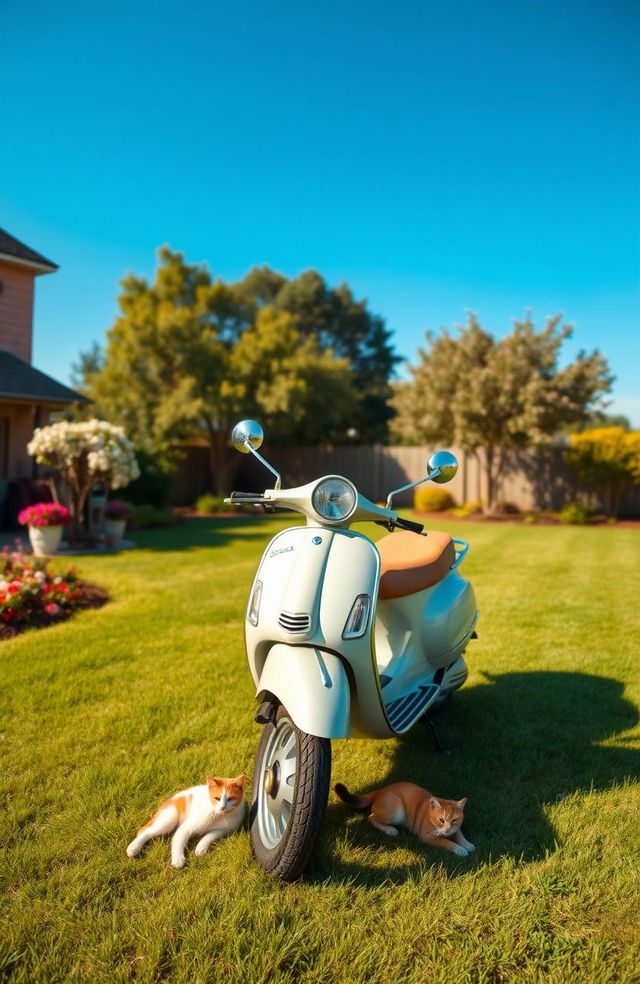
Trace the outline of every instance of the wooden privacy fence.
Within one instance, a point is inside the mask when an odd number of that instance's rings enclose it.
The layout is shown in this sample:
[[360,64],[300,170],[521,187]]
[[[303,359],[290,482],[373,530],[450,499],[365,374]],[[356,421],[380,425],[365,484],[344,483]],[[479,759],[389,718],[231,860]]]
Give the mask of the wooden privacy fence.
[[[414,481],[426,474],[426,463],[434,448],[377,445],[318,447],[281,447],[264,445],[260,452],[282,474],[284,486],[300,485],[326,474],[342,475],[352,480],[360,492],[374,501],[384,501],[390,491]],[[511,504],[522,510],[558,510],[568,502],[577,501],[596,509],[605,509],[606,505],[593,490],[578,481],[566,464],[561,447],[508,453],[498,501]],[[199,446],[183,447],[184,455],[174,481],[173,502],[182,505],[193,504],[199,495],[211,491],[213,485],[207,449]],[[451,447],[459,462],[458,474],[447,487],[458,504],[486,499],[484,474],[479,457]],[[238,454],[236,474],[232,484],[238,490],[260,490],[271,485],[271,474],[252,457]],[[622,503],[621,515],[640,516],[640,487],[627,491]],[[394,505],[410,506],[413,501],[413,489],[394,498]]]

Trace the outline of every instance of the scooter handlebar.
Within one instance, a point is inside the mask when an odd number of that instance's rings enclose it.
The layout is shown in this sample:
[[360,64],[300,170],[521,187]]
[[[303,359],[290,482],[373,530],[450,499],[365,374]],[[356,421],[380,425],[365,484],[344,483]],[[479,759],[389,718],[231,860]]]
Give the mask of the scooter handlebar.
[[260,493],[253,493],[237,491],[233,491],[230,496],[224,499],[224,502],[230,504],[238,504],[242,503],[251,504],[264,504],[268,502],[264,495]]
[[[317,484],[316,482],[303,487],[288,490],[268,489],[263,493],[255,493],[234,491],[229,498],[224,499],[225,503],[233,504],[250,503],[263,506],[269,511],[277,508],[292,509],[314,519],[315,514],[310,502],[313,490]],[[358,505],[350,521],[355,522],[372,521],[389,529],[396,526],[418,534],[422,533],[424,529],[423,525],[400,517],[388,509],[380,507],[358,494]],[[376,519],[376,517],[385,516],[385,519]]]
[[403,518],[398,517],[395,521],[395,525],[399,526],[401,528],[420,534],[424,531],[424,525],[419,523],[414,522]]
[[394,527],[398,527],[418,534],[422,534],[424,530],[424,525],[399,517],[397,517],[389,522],[385,521],[376,521],[376,524],[387,528]]

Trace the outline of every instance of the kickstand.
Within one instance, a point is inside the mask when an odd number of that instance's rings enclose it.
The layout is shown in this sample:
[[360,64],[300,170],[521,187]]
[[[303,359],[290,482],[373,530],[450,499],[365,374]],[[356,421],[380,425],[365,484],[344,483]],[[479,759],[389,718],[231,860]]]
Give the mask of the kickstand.
[[434,750],[439,753],[447,755],[451,755],[451,750],[444,747],[440,740],[433,721],[428,712],[422,716],[420,720],[426,727],[430,735]]

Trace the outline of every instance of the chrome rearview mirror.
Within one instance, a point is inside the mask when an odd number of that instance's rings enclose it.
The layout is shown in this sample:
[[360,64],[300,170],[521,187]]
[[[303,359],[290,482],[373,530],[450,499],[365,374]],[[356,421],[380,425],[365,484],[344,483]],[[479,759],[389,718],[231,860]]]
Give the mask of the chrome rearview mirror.
[[264,433],[260,424],[256,420],[246,419],[236,424],[233,429],[231,439],[234,446],[237,450],[243,453],[249,453],[253,450],[257,450],[262,445],[264,437]]
[[236,450],[247,454],[252,453],[276,478],[275,489],[281,489],[281,475],[259,454],[257,450],[262,444],[264,437],[264,433],[261,426],[257,421],[250,419],[246,419],[236,424],[232,431],[231,440]]
[[451,452],[445,451],[437,451],[432,455],[427,464],[427,475],[417,480],[399,488],[389,493],[386,503],[386,508],[391,510],[393,497],[398,494],[413,488],[429,480],[433,481],[438,484],[443,484],[453,479],[457,471],[458,465],[457,459]]
[[456,457],[450,451],[436,451],[430,458],[427,465],[427,475],[430,480],[438,484],[443,484],[449,482],[455,477],[458,467],[458,463]]

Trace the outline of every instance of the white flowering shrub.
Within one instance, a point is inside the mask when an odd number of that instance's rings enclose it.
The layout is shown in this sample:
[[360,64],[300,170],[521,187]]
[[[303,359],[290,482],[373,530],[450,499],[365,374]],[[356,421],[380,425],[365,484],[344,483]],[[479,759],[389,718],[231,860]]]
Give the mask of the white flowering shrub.
[[110,490],[125,486],[138,477],[140,473],[131,441],[126,437],[123,428],[101,420],[94,419],[83,422],[62,421],[36,430],[26,450],[40,463],[50,466],[58,472],[61,482],[68,488],[71,510],[77,528],[81,524],[84,505],[92,487],[99,484]]
[[61,470],[71,470],[79,467],[90,472],[94,484],[103,484],[111,488],[124,487],[140,475],[131,441],[126,436],[123,428],[97,419],[84,422],[70,422],[64,421],[36,430],[26,450],[39,462]]

